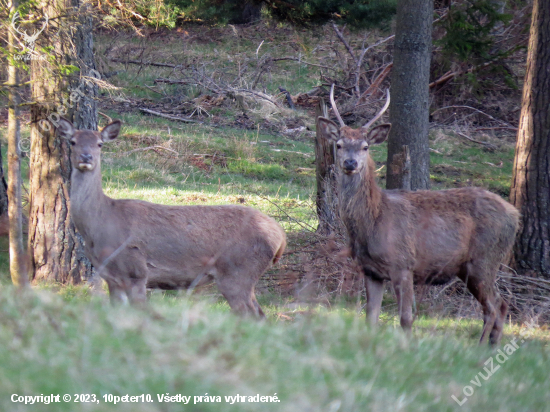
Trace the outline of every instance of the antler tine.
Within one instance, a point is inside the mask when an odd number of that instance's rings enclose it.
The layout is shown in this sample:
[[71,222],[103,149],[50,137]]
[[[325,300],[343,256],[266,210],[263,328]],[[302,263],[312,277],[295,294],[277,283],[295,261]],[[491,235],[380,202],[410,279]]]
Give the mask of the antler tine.
[[367,129],[369,128],[382,116],[389,106],[390,102],[390,92],[388,88],[387,91],[387,99],[385,104],[381,110],[376,114],[374,118],[373,118],[366,124],[362,127]]
[[341,127],[343,127],[346,125],[345,124],[342,119],[336,106],[334,98],[334,82],[331,87],[330,98],[331,105],[334,112],[339,122]]

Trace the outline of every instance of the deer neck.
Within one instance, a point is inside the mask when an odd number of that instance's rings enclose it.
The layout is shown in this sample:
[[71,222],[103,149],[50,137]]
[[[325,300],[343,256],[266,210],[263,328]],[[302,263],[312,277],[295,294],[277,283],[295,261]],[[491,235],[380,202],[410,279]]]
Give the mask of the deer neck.
[[367,168],[363,174],[358,173],[351,175],[340,174],[339,179],[339,193],[341,194],[340,209],[341,215],[344,222],[349,231],[354,231],[352,226],[360,222],[362,228],[367,230],[372,229],[382,212],[381,204],[382,200],[382,191],[376,183],[374,175],[375,171],[374,161],[369,158]]
[[70,204],[70,210],[72,219],[78,230],[84,236],[99,225],[97,224],[102,221],[101,215],[108,200],[102,189],[101,169],[99,164],[91,171],[81,171],[73,167],[71,175]]

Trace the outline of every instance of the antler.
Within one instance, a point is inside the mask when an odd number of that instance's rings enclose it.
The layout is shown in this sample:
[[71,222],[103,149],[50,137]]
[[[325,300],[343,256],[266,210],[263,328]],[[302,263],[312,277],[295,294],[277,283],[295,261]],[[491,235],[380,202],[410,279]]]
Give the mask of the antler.
[[387,91],[387,99],[385,104],[380,111],[376,114],[374,118],[372,118],[369,122],[365,124],[365,125],[361,127],[367,129],[369,128],[382,116],[389,106],[390,102],[390,93],[388,88]]
[[341,127],[343,127],[346,125],[345,124],[342,119],[336,106],[334,98],[334,82],[331,87],[330,98],[331,105],[334,112],[339,122]]

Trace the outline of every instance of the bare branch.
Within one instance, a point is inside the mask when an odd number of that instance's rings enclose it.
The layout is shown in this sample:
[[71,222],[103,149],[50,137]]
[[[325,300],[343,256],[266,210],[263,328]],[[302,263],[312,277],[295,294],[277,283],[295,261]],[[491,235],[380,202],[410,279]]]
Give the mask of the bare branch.
[[114,62],[127,64],[144,65],[154,66],[159,67],[163,67],[174,68],[181,67],[181,65],[178,65],[166,63],[158,63],[142,61],[134,60],[121,59],[115,58],[111,58],[110,61]]
[[152,150],[155,151],[160,150],[160,149],[168,151],[178,156],[180,155],[177,151],[167,148],[163,146],[155,145],[156,146],[152,146],[144,148],[139,148],[135,149],[122,153],[123,156],[125,156],[136,152]]
[[455,131],[457,134],[474,143],[482,145],[486,147],[492,151],[496,150],[498,148],[492,144],[476,140],[458,131]]
[[355,64],[357,65],[357,59],[353,52],[353,51],[349,44],[345,39],[342,34],[339,30],[337,26],[334,22],[332,22],[332,26],[338,37],[344,45],[348,52],[351,56]]
[[153,115],[173,120],[191,123],[200,123],[200,122],[186,118],[179,117],[166,114],[158,112],[148,109],[144,108],[140,108],[140,111]]
[[324,68],[328,70],[336,71],[336,69],[323,65],[316,64],[307,62],[303,60],[297,58],[291,57],[284,57],[282,58],[276,58],[272,60],[275,61],[280,61],[289,60],[298,62],[304,64],[316,67]]

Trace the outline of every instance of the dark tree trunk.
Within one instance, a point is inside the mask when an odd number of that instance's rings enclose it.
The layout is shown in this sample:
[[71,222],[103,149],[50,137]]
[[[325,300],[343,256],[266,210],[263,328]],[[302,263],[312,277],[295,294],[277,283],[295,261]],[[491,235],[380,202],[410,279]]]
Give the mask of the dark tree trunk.
[[81,90],[80,99],[74,103],[72,124],[78,129],[98,130],[97,106],[98,86],[92,81],[85,81],[86,78],[99,78],[99,74],[96,70],[95,61],[93,53],[93,37],[92,33],[93,27],[92,15],[88,4],[80,6],[80,0],[71,0],[72,4],[75,9],[79,9],[78,16],[79,21],[73,34],[73,38],[76,50],[76,58],[73,64],[81,69],[79,75],[71,78],[71,88]]
[[540,274],[550,279],[550,70],[550,3],[546,0],[534,0],[533,10],[522,103],[522,108],[518,133],[510,198],[512,203],[520,210],[522,217],[522,228],[518,236],[514,251],[516,268],[521,274]]
[[[48,32],[43,41],[56,46],[54,52],[57,57],[57,64],[72,64],[82,69],[73,79],[62,76],[57,67],[44,60],[32,60],[31,68],[33,105],[31,111],[31,131],[29,237],[30,265],[36,280],[45,280],[63,283],[77,283],[92,276],[92,266],[84,254],[82,238],[77,234],[69,213],[69,201],[71,168],[69,159],[70,145],[55,135],[55,128],[59,115],[73,120],[77,127],[97,129],[97,119],[95,98],[97,89],[85,81],[86,76],[94,78],[90,14],[83,11],[79,12],[71,8],[76,6],[73,0],[64,11],[67,18],[52,19],[57,10],[51,5],[45,10],[51,18]],[[75,44],[76,50],[69,48],[71,44]],[[65,23],[60,26],[57,22]]]
[[[333,145],[325,138],[321,134],[320,128],[317,126],[315,142],[316,170],[316,184],[317,188],[316,201],[317,214],[319,222],[317,232],[323,235],[327,235],[333,232],[337,226],[338,206],[336,190],[335,158]],[[316,109],[316,124],[320,116],[328,118],[328,114],[327,107],[322,97]]]
[[402,188],[403,181],[408,180],[401,175],[407,170],[395,165],[400,161],[393,156],[403,154],[404,146],[408,146],[410,153],[411,164],[410,171],[410,185],[412,190],[429,189],[429,152],[428,137],[429,115],[429,79],[432,43],[433,0],[399,0],[397,5],[396,32],[391,87],[390,121],[393,125],[388,139],[387,178],[387,189]]
[[7,187],[7,183],[5,179],[4,170],[2,160],[1,147],[0,150],[0,216],[5,216],[8,212],[8,206]]

